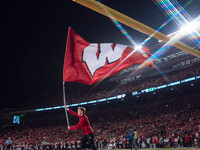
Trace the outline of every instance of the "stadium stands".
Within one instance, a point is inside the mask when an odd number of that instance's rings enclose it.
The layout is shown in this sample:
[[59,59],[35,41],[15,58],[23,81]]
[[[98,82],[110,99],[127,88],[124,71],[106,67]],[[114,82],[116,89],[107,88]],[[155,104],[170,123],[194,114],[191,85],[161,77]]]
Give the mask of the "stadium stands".
[[[66,86],[68,89],[67,102],[68,104],[104,98],[114,96],[125,93],[127,94],[126,98],[113,101],[87,105],[87,116],[90,118],[91,124],[94,130],[96,142],[98,148],[129,148],[126,136],[130,128],[136,129],[139,134],[139,138],[137,143],[140,148],[159,147],[200,147],[200,105],[199,80],[170,88],[163,89],[156,92],[145,93],[144,95],[132,96],[132,92],[161,85],[191,77],[200,75],[200,66],[197,64],[187,68],[170,72],[165,75],[166,79],[161,75],[152,76],[129,82],[122,84],[114,82],[108,82],[96,88],[92,89],[94,87],[78,84],[79,88],[76,86],[76,92],[73,92],[73,87],[71,83],[67,83]],[[0,128],[0,141],[4,142],[10,137],[13,141],[13,147],[17,149],[29,149],[33,148],[36,149],[40,148],[47,149],[69,149],[80,148],[80,143],[81,131],[68,131],[67,128],[65,115],[63,109],[58,110],[20,114],[22,119],[20,125],[5,126],[11,123],[11,119],[3,120],[3,128]],[[51,106],[55,106],[62,105],[62,97],[55,94],[46,92],[39,102],[35,103],[34,98],[26,102],[20,109],[28,108],[30,109]],[[71,125],[75,125],[78,121],[78,119],[71,116],[69,118]],[[7,145],[3,144],[4,148]]]
[[[140,147],[152,147],[153,142],[159,147],[165,146],[166,147],[198,147],[200,136],[199,138],[200,130],[200,115],[199,117],[200,109],[200,95],[194,86],[193,92],[186,92],[186,85],[183,88],[173,92],[166,90],[155,94],[149,93],[138,98],[128,98],[123,101],[106,103],[100,103],[96,105],[87,106],[87,116],[89,117],[95,133],[97,145],[101,147],[107,147],[111,140],[115,142],[117,147],[128,148],[128,144],[126,139],[126,135],[130,128],[136,129],[140,136],[138,143]],[[67,131],[66,121],[64,111],[56,110],[52,112],[38,112],[26,114],[21,125],[12,127],[4,128],[0,135],[3,140],[4,141],[10,137],[13,141],[13,147],[36,147],[41,146],[42,143],[48,146],[53,145],[53,147],[72,148],[77,145],[78,147],[77,141],[80,142],[81,135],[81,131]],[[70,115],[70,124],[74,125],[79,121]],[[163,145],[159,144],[161,137],[165,141]]]

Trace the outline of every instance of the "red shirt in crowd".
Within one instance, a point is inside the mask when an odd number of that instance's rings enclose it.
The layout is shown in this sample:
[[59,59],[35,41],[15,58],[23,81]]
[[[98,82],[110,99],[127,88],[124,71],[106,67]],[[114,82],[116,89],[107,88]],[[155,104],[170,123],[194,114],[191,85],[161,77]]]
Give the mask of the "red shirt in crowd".
[[152,143],[156,143],[156,138],[152,138]]
[[70,130],[75,130],[80,128],[81,126],[84,135],[88,135],[92,133],[93,133],[93,129],[92,129],[88,119],[86,115],[84,113],[82,116],[78,116],[78,114],[71,110],[68,110],[70,114],[74,116],[79,117],[79,122],[76,126],[72,126],[71,125]]
[[189,142],[190,140],[188,136],[186,134],[185,141],[185,142]]
[[172,136],[171,141],[174,142],[174,137],[173,138]]

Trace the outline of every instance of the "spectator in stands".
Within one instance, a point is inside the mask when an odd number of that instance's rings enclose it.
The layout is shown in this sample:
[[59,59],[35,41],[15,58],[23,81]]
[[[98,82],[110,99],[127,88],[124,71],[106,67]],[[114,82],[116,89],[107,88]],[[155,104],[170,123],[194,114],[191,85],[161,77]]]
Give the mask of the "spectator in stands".
[[135,128],[133,134],[134,132],[134,138],[133,142],[134,144],[135,150],[139,150],[138,139],[139,139],[139,135],[137,131],[136,130]]
[[186,147],[190,147],[189,143],[190,141],[190,136],[189,138],[188,134],[186,134],[185,139],[185,145]]
[[133,148],[134,134],[132,130],[132,128],[130,128],[128,133],[127,136],[129,144],[129,148],[132,150]]
[[163,140],[162,135],[159,140],[159,148],[164,148],[164,138]]
[[178,135],[177,139],[178,139],[177,143],[177,147],[180,148],[181,148],[181,146],[182,142],[180,137]]
[[147,148],[152,148],[151,144],[152,142],[151,141],[151,137],[149,136],[146,141],[147,145]]
[[174,148],[175,148],[175,138],[173,133],[172,136],[170,140],[171,140],[171,147]]
[[6,140],[5,144],[6,142],[6,150],[12,150],[12,141],[10,137]]
[[197,137],[198,146],[200,149],[200,135],[199,137]]
[[156,142],[157,144],[156,140],[156,136],[153,136],[152,140],[153,148],[156,149]]
[[0,150],[3,150],[3,141],[0,137]]

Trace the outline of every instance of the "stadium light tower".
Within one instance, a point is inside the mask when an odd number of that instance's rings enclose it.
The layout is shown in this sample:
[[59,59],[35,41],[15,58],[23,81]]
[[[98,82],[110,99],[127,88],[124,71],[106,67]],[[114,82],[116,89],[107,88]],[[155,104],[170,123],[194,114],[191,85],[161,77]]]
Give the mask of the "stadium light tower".
[[[177,34],[181,35],[182,37],[188,35],[189,34],[196,33],[194,32],[198,33],[200,30],[200,24],[198,20],[198,23],[196,19],[195,21],[193,21],[187,24],[182,26],[180,29],[180,30],[177,31],[169,34],[167,36],[171,38]],[[162,40],[158,40],[158,42],[164,42]]]
[[198,31],[200,28],[200,24],[198,22],[194,21],[195,22],[191,22],[183,26],[179,31],[179,33],[184,34],[182,35],[186,34],[189,34],[193,32]]

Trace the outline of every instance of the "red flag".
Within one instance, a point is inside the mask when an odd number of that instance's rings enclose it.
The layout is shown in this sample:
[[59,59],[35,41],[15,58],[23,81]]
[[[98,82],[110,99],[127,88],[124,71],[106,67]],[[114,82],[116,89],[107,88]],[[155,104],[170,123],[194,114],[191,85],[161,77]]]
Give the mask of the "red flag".
[[[144,62],[147,58],[143,56],[140,52],[136,51],[127,59],[119,65],[120,62],[130,54],[134,49],[130,47],[124,45],[111,43],[90,43],[86,41],[81,37],[71,28],[69,28],[68,33],[66,49],[64,64],[63,73],[63,82],[78,82],[83,83],[89,85],[93,84],[102,79],[106,76],[107,77],[115,74],[135,64],[140,64]],[[142,50],[150,56],[150,53],[148,47],[143,47]],[[117,68],[114,71],[110,72],[115,67]],[[118,65],[120,66],[116,67]]]

